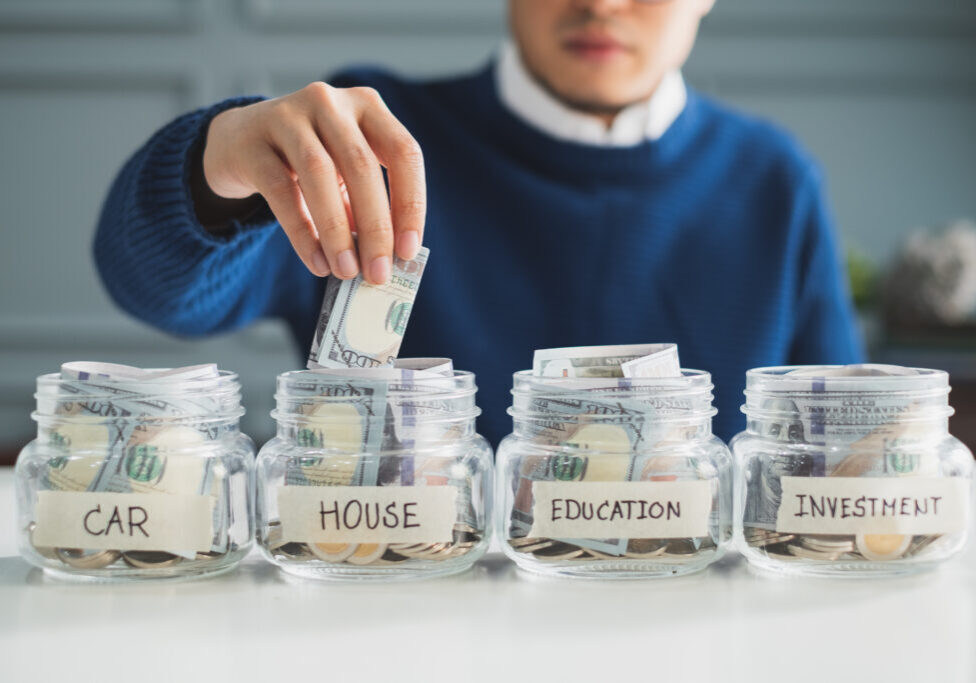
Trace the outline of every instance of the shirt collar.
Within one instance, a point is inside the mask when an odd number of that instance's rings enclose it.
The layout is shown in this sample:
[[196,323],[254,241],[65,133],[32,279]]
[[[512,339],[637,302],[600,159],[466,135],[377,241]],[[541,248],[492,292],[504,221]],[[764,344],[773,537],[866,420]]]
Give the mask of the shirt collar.
[[654,93],[647,99],[628,106],[617,115],[609,127],[596,117],[573,110],[555,98],[534,80],[525,67],[514,43],[506,40],[500,51],[496,73],[496,86],[502,103],[510,110],[528,123],[556,138],[583,144],[612,147],[636,145],[645,140],[653,141],[661,137],[684,109],[687,99],[687,91],[679,69],[667,73]]

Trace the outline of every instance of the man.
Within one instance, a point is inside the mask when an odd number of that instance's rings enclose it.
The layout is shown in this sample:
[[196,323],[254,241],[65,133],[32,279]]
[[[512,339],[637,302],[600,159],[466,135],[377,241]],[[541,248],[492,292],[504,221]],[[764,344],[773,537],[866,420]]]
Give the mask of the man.
[[533,348],[560,346],[675,341],[684,365],[711,371],[716,385],[716,432],[726,440],[743,425],[738,411],[746,368],[765,364],[857,362],[861,354],[817,170],[791,139],[764,123],[735,113],[685,87],[680,71],[712,0],[509,0],[512,41],[493,64],[472,75],[425,82],[408,81],[379,70],[355,68],[276,100],[237,98],[185,115],[158,132],[124,167],[106,200],[94,249],[106,286],[119,304],[135,315],[175,334],[198,335],[238,328],[260,317],[277,316],[287,321],[302,351],[307,349],[316,321],[325,275],[381,282],[389,278],[393,253],[410,259],[424,240],[432,252],[400,355],[449,356],[479,376],[482,432],[495,443],[512,428],[506,414],[512,372],[530,364]]

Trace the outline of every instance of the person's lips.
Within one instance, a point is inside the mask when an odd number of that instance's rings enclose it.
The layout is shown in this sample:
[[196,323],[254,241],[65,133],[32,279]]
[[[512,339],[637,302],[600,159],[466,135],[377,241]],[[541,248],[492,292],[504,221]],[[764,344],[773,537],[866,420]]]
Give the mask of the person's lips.
[[578,57],[586,59],[600,61],[610,59],[626,51],[625,46],[610,36],[604,34],[582,33],[570,37],[564,41],[563,45],[566,50]]

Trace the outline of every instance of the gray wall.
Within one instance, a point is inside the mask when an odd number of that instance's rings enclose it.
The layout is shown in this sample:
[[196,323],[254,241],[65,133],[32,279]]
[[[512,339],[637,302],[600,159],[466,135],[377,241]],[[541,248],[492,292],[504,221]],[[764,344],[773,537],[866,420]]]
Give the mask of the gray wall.
[[[206,342],[187,342],[167,337],[119,314],[101,288],[90,259],[90,240],[100,202],[118,166],[154,129],[185,110],[240,92],[283,93],[349,62],[385,63],[409,74],[434,74],[475,67],[490,55],[504,29],[503,0],[0,0],[0,291],[0,447],[29,438],[34,377],[70,359],[94,359],[158,366],[214,361],[242,373],[250,411],[244,427],[260,439],[271,432],[270,408],[274,374],[299,364],[283,328],[272,322]],[[843,239],[883,260],[911,227],[976,214],[976,4],[968,0],[719,0],[685,73],[691,83],[747,109],[775,119],[797,134],[825,165]]]

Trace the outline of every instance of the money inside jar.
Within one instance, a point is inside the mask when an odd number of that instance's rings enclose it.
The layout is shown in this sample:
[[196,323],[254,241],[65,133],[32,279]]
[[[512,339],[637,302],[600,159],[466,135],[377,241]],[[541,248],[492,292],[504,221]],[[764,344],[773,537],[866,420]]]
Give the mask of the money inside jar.
[[744,495],[742,534],[751,559],[785,565],[823,564],[856,571],[857,566],[895,565],[936,560],[955,552],[965,536],[970,504],[971,457],[948,434],[948,379],[944,372],[866,363],[862,365],[756,369],[747,374],[746,407],[750,428],[733,442],[743,461]]
[[456,373],[450,358],[397,358],[399,348],[429,252],[424,247],[413,261],[395,260],[390,282],[380,287],[363,282],[362,276],[346,281],[330,278],[306,370],[279,375],[275,417],[278,423],[278,438],[266,446],[259,457],[259,542],[269,558],[287,571],[317,577],[350,574],[408,573],[416,566],[459,564],[485,550],[485,511],[481,490],[487,483],[486,445],[474,433],[474,382],[470,373]]
[[38,461],[37,476],[19,479],[18,485],[31,492],[22,510],[25,540],[49,570],[62,564],[66,572],[148,575],[142,570],[170,570],[169,574],[203,574],[234,563],[246,553],[251,533],[247,499],[250,441],[242,441],[236,427],[241,412],[237,381],[211,364],[171,369],[145,369],[109,363],[73,362],[63,364],[60,373],[38,378],[38,409],[39,437],[22,455],[26,473],[28,460]]
[[500,451],[499,467],[504,472],[501,497],[510,500],[505,539],[514,558],[531,558],[526,568],[537,569],[540,564],[646,568],[651,564],[678,565],[716,554],[728,536],[726,481],[730,475],[730,460],[723,444],[710,441],[711,387],[707,373],[682,372],[674,343],[537,350],[531,373],[516,373],[512,410],[516,430]]

